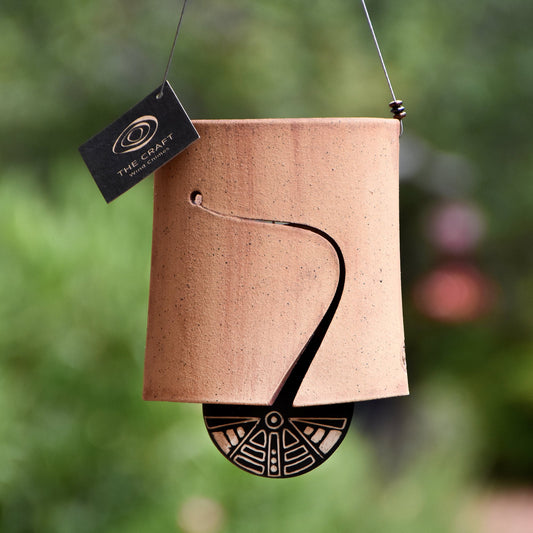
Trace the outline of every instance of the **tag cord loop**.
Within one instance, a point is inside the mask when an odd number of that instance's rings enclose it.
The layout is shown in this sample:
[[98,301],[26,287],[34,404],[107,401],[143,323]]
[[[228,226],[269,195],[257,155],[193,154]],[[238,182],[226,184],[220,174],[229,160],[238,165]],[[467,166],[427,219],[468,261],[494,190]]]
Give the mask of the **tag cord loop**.
[[160,90],[156,97],[158,99],[162,98],[165,85],[168,75],[169,71],[172,61],[177,40],[184,14],[185,8],[188,0],[184,0],[183,3],[180,15],[178,22],[176,31],[173,42],[170,52],[164,75]]

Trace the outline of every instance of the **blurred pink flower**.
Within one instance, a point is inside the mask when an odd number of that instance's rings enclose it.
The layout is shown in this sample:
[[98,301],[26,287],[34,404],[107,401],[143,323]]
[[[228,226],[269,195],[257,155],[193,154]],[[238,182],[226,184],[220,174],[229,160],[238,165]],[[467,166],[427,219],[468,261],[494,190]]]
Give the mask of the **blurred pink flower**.
[[414,302],[419,311],[430,318],[441,322],[458,323],[476,320],[493,308],[495,300],[496,289],[493,282],[488,278],[474,265],[464,262],[450,262],[439,266],[419,280],[413,291]]
[[453,255],[463,255],[471,252],[477,247],[485,232],[485,220],[481,211],[474,205],[464,202],[448,202],[433,208],[429,216],[427,230],[428,236],[431,242],[439,251]]

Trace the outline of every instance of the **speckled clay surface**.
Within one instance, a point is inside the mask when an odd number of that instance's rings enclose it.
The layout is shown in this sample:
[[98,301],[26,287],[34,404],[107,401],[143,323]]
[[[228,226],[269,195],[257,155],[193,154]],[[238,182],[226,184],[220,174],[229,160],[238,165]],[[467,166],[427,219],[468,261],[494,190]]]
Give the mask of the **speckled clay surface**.
[[[338,261],[330,245],[318,235],[296,228],[243,219],[286,221],[310,225],[329,233],[339,244],[346,260],[346,284],[336,315],[295,399],[296,406],[346,402],[407,394],[400,284],[398,206],[398,175],[399,123],[393,119],[342,118],[330,119],[222,120],[194,122],[201,138],[156,173],[152,264],[144,390],[145,400],[268,405],[330,303],[338,280]],[[191,203],[191,192],[201,191],[204,209]]]

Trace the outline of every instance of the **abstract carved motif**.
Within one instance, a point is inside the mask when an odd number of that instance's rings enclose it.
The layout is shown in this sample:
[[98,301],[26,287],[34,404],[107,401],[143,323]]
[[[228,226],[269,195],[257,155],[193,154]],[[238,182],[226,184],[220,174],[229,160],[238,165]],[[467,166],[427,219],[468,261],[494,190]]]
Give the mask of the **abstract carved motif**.
[[208,404],[203,405],[204,420],[210,436],[217,448],[235,465],[248,472],[262,477],[277,478],[293,477],[307,472],[315,468],[325,461],[341,443],[349,428],[353,410],[353,403],[322,406],[290,408],[283,413],[267,406],[239,406]]

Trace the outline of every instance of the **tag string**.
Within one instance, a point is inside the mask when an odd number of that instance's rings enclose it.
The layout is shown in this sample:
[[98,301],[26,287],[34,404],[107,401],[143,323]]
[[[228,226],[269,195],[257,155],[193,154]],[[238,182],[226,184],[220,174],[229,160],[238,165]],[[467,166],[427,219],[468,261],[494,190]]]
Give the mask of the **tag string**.
[[375,45],[388,86],[393,100],[388,104],[395,118],[399,120],[401,124],[401,133],[403,133],[403,125],[402,120],[406,115],[405,108],[402,100],[397,100],[390,79],[383,57],[371,20],[365,1],[366,0],[361,0],[364,11]]
[[177,40],[184,14],[185,8],[188,0],[184,0],[178,22],[172,46],[170,52],[169,57],[164,74],[163,80],[161,86],[160,92],[156,96],[157,100],[162,98],[165,85],[168,75],[172,61]]

